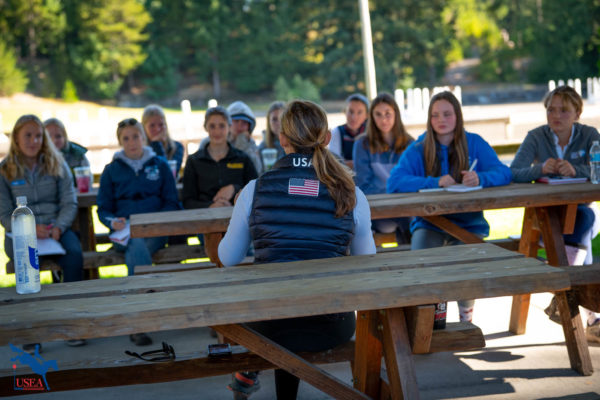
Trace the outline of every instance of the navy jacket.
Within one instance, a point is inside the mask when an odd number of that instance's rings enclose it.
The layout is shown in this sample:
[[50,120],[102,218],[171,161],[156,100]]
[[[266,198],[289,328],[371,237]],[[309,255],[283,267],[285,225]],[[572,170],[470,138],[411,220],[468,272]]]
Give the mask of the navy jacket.
[[100,180],[100,186],[97,197],[98,215],[101,222],[110,228],[111,218],[120,217],[129,218],[131,214],[165,211],[170,211],[180,209],[175,181],[168,165],[163,157],[153,156],[145,162],[138,173],[122,159],[115,159],[105,167]]
[[250,217],[250,229],[255,249],[255,263],[278,262],[335,257],[348,255],[349,245],[354,233],[353,213],[351,212],[340,218],[335,217],[335,204],[325,185],[318,181],[310,156],[298,154],[290,154],[278,161],[273,168],[262,175],[256,182],[253,205]]

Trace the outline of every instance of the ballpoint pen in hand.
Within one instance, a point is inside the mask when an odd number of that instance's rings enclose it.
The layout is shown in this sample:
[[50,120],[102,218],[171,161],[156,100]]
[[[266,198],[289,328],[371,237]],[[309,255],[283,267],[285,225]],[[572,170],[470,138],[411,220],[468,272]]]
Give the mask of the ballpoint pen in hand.
[[475,168],[478,162],[478,159],[475,159],[471,165],[469,169],[469,172],[474,171]]

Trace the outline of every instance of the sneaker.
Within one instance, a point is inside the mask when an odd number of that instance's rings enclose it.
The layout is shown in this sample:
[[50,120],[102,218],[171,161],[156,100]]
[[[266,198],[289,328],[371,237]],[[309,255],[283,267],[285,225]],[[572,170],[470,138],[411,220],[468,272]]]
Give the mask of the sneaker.
[[152,340],[147,334],[143,333],[138,333],[134,334],[131,334],[129,337],[132,343],[133,342],[135,345],[140,346],[146,346],[152,344]]
[[24,351],[32,355],[34,355],[36,346],[38,346],[38,354],[41,353],[42,353],[42,347],[41,343],[30,343],[28,344],[24,344],[22,347]]
[[228,385],[228,389],[232,391],[234,395],[234,400],[243,400],[247,399],[250,395],[260,389],[260,384],[258,380],[258,372],[237,372],[233,374],[232,382]]
[[85,339],[74,339],[66,341],[66,344],[71,347],[78,347],[86,345],[86,343],[87,343]]
[[549,305],[544,311],[548,316],[550,320],[558,324],[562,324],[561,323],[560,317],[555,297],[553,297],[550,304]]
[[600,344],[600,321],[597,320],[593,325],[587,327],[586,330],[586,336],[588,343],[595,343]]

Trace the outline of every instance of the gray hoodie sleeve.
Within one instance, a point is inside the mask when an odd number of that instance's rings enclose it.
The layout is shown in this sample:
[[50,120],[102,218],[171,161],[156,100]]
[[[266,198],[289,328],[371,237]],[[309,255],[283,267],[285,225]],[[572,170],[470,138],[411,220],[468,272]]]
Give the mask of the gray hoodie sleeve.
[[15,206],[13,205],[12,196],[8,181],[4,175],[0,175],[0,222],[3,226],[6,232],[11,231],[11,216]]
[[62,175],[58,180],[57,184],[59,205],[59,211],[55,223],[56,226],[60,228],[62,232],[71,227],[77,212],[78,205],[72,176],[65,162],[62,167]]
[[542,133],[539,128],[529,132],[517,152],[510,168],[512,173],[514,182],[523,183],[530,182],[539,178],[542,176],[542,172],[543,162],[537,162],[538,159],[543,159],[544,161],[549,157],[540,157],[539,154],[541,145],[540,140]]

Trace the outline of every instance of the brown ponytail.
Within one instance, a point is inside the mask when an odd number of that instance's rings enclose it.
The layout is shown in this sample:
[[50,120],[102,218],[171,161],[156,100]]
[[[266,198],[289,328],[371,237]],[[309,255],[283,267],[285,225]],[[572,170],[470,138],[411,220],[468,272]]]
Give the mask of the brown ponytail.
[[326,140],[329,132],[326,113],[320,106],[309,101],[295,100],[288,104],[282,115],[282,133],[296,152],[301,154],[312,155],[312,163],[318,178],[327,188],[336,205],[335,217],[342,217],[354,209],[356,203],[355,186],[350,169],[336,159],[326,146]]

